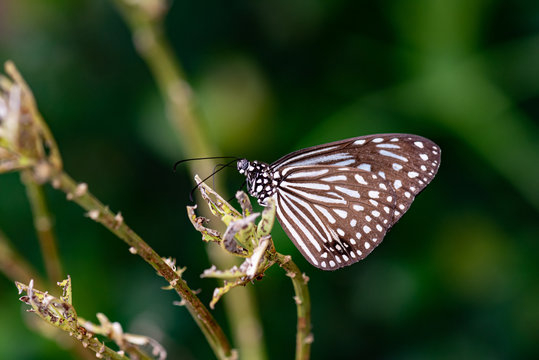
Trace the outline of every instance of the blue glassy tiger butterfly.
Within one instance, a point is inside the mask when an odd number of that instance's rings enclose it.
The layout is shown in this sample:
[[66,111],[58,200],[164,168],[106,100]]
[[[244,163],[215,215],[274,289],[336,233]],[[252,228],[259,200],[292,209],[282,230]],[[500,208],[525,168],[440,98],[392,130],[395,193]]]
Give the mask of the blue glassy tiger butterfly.
[[357,137],[315,146],[293,152],[270,164],[242,159],[237,162],[238,171],[245,176],[250,195],[257,198],[260,204],[264,206],[268,197],[275,197],[277,217],[284,230],[304,257],[314,266],[323,270],[334,270],[354,263],[366,257],[383,239],[388,230],[397,222],[408,209],[416,196],[427,186],[437,173],[440,164],[441,150],[434,142],[423,137],[409,134],[377,134]]

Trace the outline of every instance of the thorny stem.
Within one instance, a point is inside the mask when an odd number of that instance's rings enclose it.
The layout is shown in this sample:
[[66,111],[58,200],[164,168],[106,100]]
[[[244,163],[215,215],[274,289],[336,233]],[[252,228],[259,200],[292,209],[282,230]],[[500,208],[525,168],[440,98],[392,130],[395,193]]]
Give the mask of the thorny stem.
[[[14,111],[18,112],[12,120],[19,121],[23,115],[25,128],[21,128],[24,133],[18,132],[16,127],[12,128],[16,132],[7,140],[11,141],[7,145],[15,148],[20,154],[19,163],[29,168],[29,176],[34,176],[36,182],[42,183],[50,181],[52,186],[65,192],[68,200],[72,200],[88,211],[88,216],[106,227],[129,245],[131,253],[137,253],[162,275],[182,298],[188,310],[205,335],[218,359],[230,359],[234,354],[229,343],[222,330],[208,310],[192,292],[176,270],[174,265],[170,265],[164,260],[124,223],[121,214],[114,214],[89,192],[86,184],[78,184],[62,170],[62,160],[53,137],[38,111],[32,93],[12,62],[7,62],[5,67],[7,73],[22,90],[19,102],[9,103],[8,113],[11,117]],[[3,91],[11,96],[17,88],[7,79],[4,84]],[[23,135],[33,140],[20,143],[19,140]]]
[[34,226],[36,230],[40,244],[43,258],[47,274],[49,281],[53,283],[57,281],[61,281],[64,277],[55,237],[53,230],[52,220],[48,210],[46,200],[41,185],[36,182],[30,170],[22,170],[21,175],[22,181],[26,187],[27,195],[30,202],[34,219]]
[[[179,59],[175,56],[163,30],[163,19],[167,12],[168,2],[161,0],[138,2],[123,0],[113,0],[131,30],[136,48],[140,55],[147,63],[155,79],[164,100],[169,120],[178,137],[186,157],[215,155],[216,153],[201,127],[201,122],[194,109],[193,93],[183,73]],[[260,331],[261,327],[252,290],[246,287],[235,291],[223,299],[233,332],[236,344],[242,358],[263,360],[267,358],[264,343]],[[236,264],[231,258],[218,249],[208,248],[208,254],[211,262],[219,267],[226,268]],[[215,162],[209,161],[203,163],[191,165],[190,170],[192,176],[198,173],[211,173]],[[209,212],[204,211],[204,215],[209,216]]]
[[[36,270],[21,257],[13,248],[4,234],[0,230],[0,272],[13,281],[19,281],[25,283],[29,283],[33,278],[33,280],[37,287],[45,287],[45,281],[39,277]],[[96,359],[86,349],[81,346],[77,346],[69,350],[72,350],[74,356],[80,359]],[[59,332],[58,336],[54,336],[53,338],[60,346],[64,347],[66,338],[62,337],[63,333]],[[41,328],[35,327],[39,330]]]
[[[34,286],[34,281],[31,279],[28,285],[16,281],[15,284],[20,294],[26,291],[26,295],[20,296],[20,300],[31,307],[26,311],[31,312],[60,331],[58,335],[68,334],[72,337],[78,340],[82,347],[76,347],[79,352],[84,348],[92,350],[95,354],[95,358],[99,358],[119,360],[129,360],[122,352],[117,352],[107,346],[97,338],[93,332],[89,331],[78,323],[76,312],[72,305],[71,290],[67,296],[64,288],[63,296],[59,298],[37,289]],[[69,277],[58,285],[64,284],[70,288],[71,284]],[[84,355],[79,357],[84,358],[88,357]],[[87,350],[85,352],[80,354],[88,354]]]
[[184,301],[186,307],[205,335],[216,355],[220,359],[228,359],[231,355],[231,349],[227,339],[222,330],[209,311],[187,285],[185,281],[145,242],[130,228],[125,224],[120,214],[115,214],[89,192],[85,184],[78,184],[63,171],[52,175],[52,186],[66,193],[68,199],[72,200],[86,210],[89,217],[103,225],[117,236],[123,240],[140,256],[147,262],[162,276],[167,280]]
[[297,310],[297,323],[296,346],[296,360],[306,360],[310,358],[310,352],[311,344],[313,341],[313,336],[311,332],[311,308],[310,297],[307,284],[308,280],[308,277],[302,273],[295,263],[291,260],[290,256],[286,256],[276,252],[274,258],[285,271],[292,281],[295,293],[295,299]]

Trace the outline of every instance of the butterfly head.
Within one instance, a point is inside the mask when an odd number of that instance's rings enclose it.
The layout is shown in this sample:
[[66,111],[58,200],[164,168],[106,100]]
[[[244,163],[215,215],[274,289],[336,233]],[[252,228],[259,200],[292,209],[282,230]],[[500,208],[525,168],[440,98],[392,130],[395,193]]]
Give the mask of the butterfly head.
[[276,188],[272,173],[269,165],[265,163],[256,161],[250,162],[245,159],[240,159],[237,163],[237,167],[240,174],[246,175],[247,187],[248,191],[251,196],[256,197],[261,205],[265,205],[265,200],[274,195]]

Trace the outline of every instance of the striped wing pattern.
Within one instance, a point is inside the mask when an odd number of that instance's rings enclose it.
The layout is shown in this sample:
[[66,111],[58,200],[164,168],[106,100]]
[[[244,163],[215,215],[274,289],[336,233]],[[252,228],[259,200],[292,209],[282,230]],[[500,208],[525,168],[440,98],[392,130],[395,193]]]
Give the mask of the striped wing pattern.
[[[345,168],[324,173],[317,166],[293,167],[289,173],[294,181],[283,180],[279,187],[277,199],[277,213],[279,221],[296,246],[308,260],[312,264],[323,269],[335,269],[355,262],[365,257],[380,243],[389,227],[395,223],[394,209],[396,202],[395,192],[385,180],[381,182],[377,175],[359,169]],[[316,184],[317,190],[324,189],[324,195],[311,191],[308,184]],[[379,188],[379,184],[384,184],[384,189]],[[371,197],[361,195],[367,192]]]
[[[277,200],[277,218],[287,234],[307,260],[313,265],[324,270],[334,270],[354,263],[366,257],[383,239],[386,233],[408,209],[415,198],[434,177],[440,164],[440,148],[428,139],[416,135],[404,134],[378,134],[348,139],[300,150],[287,155],[268,166],[262,163],[244,171],[251,185],[249,191],[263,203],[266,197],[275,196]],[[257,190],[257,184],[263,184]]]

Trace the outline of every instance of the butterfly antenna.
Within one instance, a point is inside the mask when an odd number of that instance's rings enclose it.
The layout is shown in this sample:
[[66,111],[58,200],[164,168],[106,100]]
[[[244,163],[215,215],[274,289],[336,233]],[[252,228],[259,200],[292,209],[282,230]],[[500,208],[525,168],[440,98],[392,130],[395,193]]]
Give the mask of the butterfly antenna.
[[233,161],[229,163],[231,163],[240,159],[240,158],[233,156],[217,156],[213,157],[207,157],[195,158],[183,159],[176,162],[173,166],[173,171],[176,171],[177,166],[183,163],[190,161],[204,160],[215,159],[231,159],[229,158],[236,159]]
[[[231,161],[223,165],[222,167],[217,170],[216,170],[211,174],[205,178],[190,191],[189,198],[191,202],[194,202],[193,197],[194,191],[199,187],[201,183],[203,183],[207,180],[213,176],[218,172],[226,168],[230,165],[238,160],[238,158],[234,157],[234,160]],[[231,157],[225,157],[228,158],[233,158]]]
[[215,188],[215,173],[220,170],[226,167],[230,166],[231,163],[226,163],[228,164],[218,164],[214,167],[213,172],[212,183],[212,187]]

